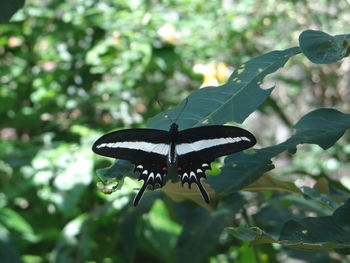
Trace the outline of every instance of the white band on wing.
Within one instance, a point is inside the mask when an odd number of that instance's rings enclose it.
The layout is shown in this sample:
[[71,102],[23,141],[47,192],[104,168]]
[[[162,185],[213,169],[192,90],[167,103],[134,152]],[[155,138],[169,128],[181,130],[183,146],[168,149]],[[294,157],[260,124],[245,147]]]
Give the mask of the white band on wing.
[[235,143],[242,141],[246,141],[250,142],[250,139],[246,137],[229,137],[225,138],[218,138],[199,140],[194,142],[188,143],[183,143],[176,145],[176,150],[178,155],[183,155],[192,152],[196,152],[209,148],[216,146]]
[[102,143],[96,146],[96,148],[105,148],[103,147],[110,148],[117,148],[133,150],[138,150],[150,153],[154,153],[166,156],[167,155],[169,150],[169,146],[168,144],[160,143],[152,143],[141,141],[125,141],[123,142],[118,142]]

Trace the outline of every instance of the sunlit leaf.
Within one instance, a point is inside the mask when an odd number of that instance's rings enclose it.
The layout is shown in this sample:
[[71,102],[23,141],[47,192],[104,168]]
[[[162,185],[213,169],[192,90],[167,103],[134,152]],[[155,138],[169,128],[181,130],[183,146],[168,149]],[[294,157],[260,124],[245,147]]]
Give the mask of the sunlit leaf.
[[13,210],[8,208],[2,208],[0,211],[0,224],[6,225],[8,229],[12,229],[11,230],[16,232],[23,236],[23,239],[27,240],[32,242],[37,240],[37,238],[29,222],[26,221],[20,214]]
[[173,257],[172,254],[176,246],[177,241],[180,233],[181,233],[181,225],[173,221],[165,204],[161,201],[157,200],[153,205],[151,210],[149,211],[147,219],[145,219],[143,224],[145,231],[142,233],[148,244],[145,244],[147,251],[158,251],[153,255],[158,258],[164,262],[170,262]]

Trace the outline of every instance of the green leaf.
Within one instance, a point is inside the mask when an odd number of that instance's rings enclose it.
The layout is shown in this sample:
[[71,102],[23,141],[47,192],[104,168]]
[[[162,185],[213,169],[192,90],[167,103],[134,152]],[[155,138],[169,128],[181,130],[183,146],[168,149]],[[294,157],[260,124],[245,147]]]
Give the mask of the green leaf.
[[8,208],[2,208],[0,211],[0,223],[4,225],[9,229],[18,233],[24,237],[22,238],[28,241],[35,242],[37,239],[31,226],[20,214],[13,210]]
[[161,200],[157,200],[153,205],[152,209],[149,211],[147,219],[143,220],[145,221],[143,228],[148,230],[143,232],[143,235],[146,240],[148,245],[146,249],[148,251],[158,251],[153,255],[159,258],[163,262],[171,262],[172,254],[176,245],[179,236],[181,232],[181,225],[178,223],[173,221],[165,205]]
[[14,13],[16,13],[19,9],[23,7],[25,1],[23,0],[3,0],[1,1],[0,16],[0,24],[3,24],[8,22]]
[[302,243],[306,244],[309,249],[325,249],[346,248],[350,249],[350,223],[348,219],[350,218],[350,198],[346,203],[335,211],[332,216],[314,217],[307,217],[300,220],[299,221],[293,220],[288,221],[283,228],[279,240],[290,245],[299,247]]
[[[201,262],[210,252],[218,242],[219,237],[223,229],[228,226],[232,219],[232,217],[242,206],[242,200],[231,200],[231,201],[228,207],[221,207],[215,211],[209,212],[208,211],[198,207],[195,211],[190,213],[189,216],[183,225],[183,231],[179,239],[176,254],[176,260],[173,262],[180,263],[194,263]],[[202,253],[192,253],[195,251],[199,251]]]
[[64,227],[61,232],[61,234],[54,248],[51,253],[51,260],[54,262],[67,262],[68,258],[71,258],[76,252],[77,247],[82,245],[81,242],[82,240],[80,239],[84,228],[84,224],[88,218],[88,214],[81,214],[76,217],[70,220]]
[[158,115],[151,119],[148,123],[149,127],[167,130],[172,122],[176,121],[181,129],[210,124],[224,124],[228,122],[234,122],[241,123],[267,99],[273,88],[266,90],[259,88],[266,75],[270,74],[283,67],[290,57],[300,53],[300,49],[296,47],[281,51],[274,51],[252,59],[238,67],[231,75],[227,83],[221,86],[215,87],[205,87],[194,92],[185,100],[174,108]]
[[251,184],[242,189],[242,191],[258,192],[263,191],[273,191],[288,192],[302,195],[301,191],[294,183],[290,182],[283,181],[273,177],[272,176],[268,174],[264,174],[257,180]]
[[299,37],[299,41],[300,47],[302,51],[307,58],[314,63],[319,64],[328,64],[336,62],[349,55],[350,49],[349,44],[350,38],[350,34],[346,35],[342,35],[332,36],[326,33],[321,31],[308,30],[301,33]]
[[324,204],[313,200],[306,197],[308,196],[303,196],[291,194],[287,195],[284,195],[280,197],[280,201],[284,201],[289,202],[299,207],[301,207],[305,210],[314,212],[318,215],[327,216],[331,215],[333,213],[334,209]]
[[242,152],[228,156],[226,159],[220,175],[208,177],[206,182],[218,193],[228,193],[236,191],[250,184],[260,177],[264,173],[274,168],[270,159],[287,150],[292,153],[294,153],[298,144],[317,144],[324,149],[331,147],[344,133],[346,129],[350,126],[350,114],[345,114],[332,109],[319,109],[309,113],[300,119],[298,123],[294,126],[296,133],[286,141],[277,145],[257,150],[250,150],[249,153]]
[[126,176],[133,178],[136,178],[133,171],[134,165],[128,161],[124,160],[117,160],[117,161],[113,163],[110,167],[104,168],[99,169],[96,171],[98,176],[101,180],[104,183],[108,183],[113,180],[118,182],[120,181]]
[[[269,201],[263,207],[259,208],[257,213],[253,215],[253,222],[258,226],[264,226],[265,231],[268,231],[272,237],[277,237],[280,233],[284,223],[288,220],[295,219],[300,219],[300,215],[292,213],[291,204],[297,206],[298,208],[305,209],[302,203],[300,206],[297,202],[296,205],[293,201],[288,199],[289,196],[298,197],[296,198],[302,199],[302,197],[298,195],[291,194],[291,195],[284,194],[282,195],[273,195]],[[314,211],[312,210],[306,210],[309,211]]]
[[304,186],[302,188],[304,195],[317,202],[329,209],[334,209],[338,206],[337,205],[332,199],[331,195],[327,194],[321,194],[317,189]]
[[141,203],[136,208],[134,207],[128,208],[121,216],[117,226],[119,234],[120,234],[123,241],[122,243],[124,252],[126,256],[129,260],[129,263],[133,261],[138,244],[137,228],[142,218],[143,214],[148,212],[152,208],[153,202],[154,204],[156,194],[151,195],[145,195]]
[[345,114],[333,109],[325,109],[318,109],[302,117],[299,121],[294,127],[297,131],[295,135],[291,139],[295,141],[301,140],[301,143],[316,144],[323,148],[323,149],[327,149],[333,145],[344,133],[346,129],[350,128],[350,114]]
[[173,200],[176,201],[182,201],[185,199],[191,200],[196,203],[209,210],[213,208],[213,203],[214,205],[213,199],[215,192],[211,189],[209,187],[205,182],[202,182],[203,187],[204,187],[211,198],[212,201],[209,204],[204,201],[199,191],[193,191],[193,189],[189,189],[188,187],[183,187],[181,183],[182,182],[176,182],[168,181],[162,189],[163,192]]
[[350,198],[346,203],[335,211],[332,216],[314,217],[307,217],[300,220],[290,220],[283,226],[279,240],[277,240],[266,233],[262,230],[256,227],[250,228],[241,227],[235,228],[231,227],[226,229],[227,232],[239,239],[249,241],[251,245],[266,243],[277,243],[283,246],[290,248],[306,250],[318,250],[341,249],[342,252],[347,251],[343,249],[350,249],[350,224],[348,219],[350,218]]
[[232,227],[229,227],[224,230],[233,236],[241,240],[248,241],[252,244],[274,243],[278,243],[278,241],[273,238],[265,233],[265,232],[257,227],[248,228],[241,226],[236,228]]
[[237,252],[238,252],[238,258],[233,262],[238,263],[248,263],[246,262],[253,263],[266,263],[270,262],[268,258],[264,252],[262,255],[259,255],[258,251],[254,250],[255,249],[251,247],[248,242],[243,242],[241,246],[239,248]]

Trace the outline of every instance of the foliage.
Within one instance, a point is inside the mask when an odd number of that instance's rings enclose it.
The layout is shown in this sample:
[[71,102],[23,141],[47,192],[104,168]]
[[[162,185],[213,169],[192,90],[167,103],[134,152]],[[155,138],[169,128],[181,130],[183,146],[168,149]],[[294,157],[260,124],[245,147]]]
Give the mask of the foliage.
[[228,228],[227,231],[231,234],[241,239],[250,241],[252,244],[271,243],[271,242],[280,244],[287,247],[306,250],[315,250],[338,249],[337,251],[347,254],[349,253],[350,243],[349,223],[346,219],[349,215],[349,208],[350,200],[348,200],[346,204],[336,209],[332,216],[314,217],[307,217],[298,221],[292,220],[287,221],[282,228],[279,240],[275,240],[259,229],[257,228],[248,229],[243,227],[233,228]]
[[[349,105],[349,35],[335,28],[345,28],[348,7],[345,1],[334,4],[324,1],[212,1],[204,3],[196,0],[180,1],[81,1],[31,0],[7,23],[0,26],[0,116],[1,120],[0,131],[0,262],[279,262],[280,258],[298,258],[310,262],[346,262],[349,254],[349,215],[350,185],[348,177],[350,145],[346,130],[350,125]],[[131,126],[167,129],[175,118],[181,129],[208,124],[242,123],[258,137],[257,148],[216,161],[205,183],[212,200],[210,205],[203,203],[197,192],[181,188],[178,182],[169,182],[162,190],[148,191],[137,209],[131,205],[137,183],[130,162],[118,161],[106,168],[112,162],[92,154],[91,146],[95,139],[108,130]],[[14,1],[5,1],[10,6],[0,11],[0,22],[6,22],[20,6]],[[332,35],[318,30],[302,30],[306,28],[318,28],[336,34]],[[296,42],[299,34],[299,45],[288,49]],[[162,107],[171,109],[160,113]]]

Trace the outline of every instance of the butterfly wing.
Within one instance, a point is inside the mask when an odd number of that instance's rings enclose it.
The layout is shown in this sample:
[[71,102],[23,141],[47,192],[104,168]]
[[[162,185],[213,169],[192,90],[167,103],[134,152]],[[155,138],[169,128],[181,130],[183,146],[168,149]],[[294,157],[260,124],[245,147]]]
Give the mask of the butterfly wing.
[[163,186],[164,177],[166,174],[166,159],[169,149],[169,135],[167,131],[152,129],[127,129],[109,133],[103,136],[96,141],[91,149],[97,154],[118,159],[128,160],[135,165],[134,171],[140,174],[139,179],[144,181],[143,185],[134,199],[134,205],[136,206],[139,202],[147,186],[151,185],[154,190],[156,184]]
[[182,184],[188,183],[190,188],[192,183],[195,183],[198,187],[205,201],[209,204],[209,198],[204,188],[201,184],[200,179],[205,177],[205,171],[211,169],[210,164],[218,157],[227,155],[247,149],[255,145],[256,141],[255,137],[248,131],[238,127],[213,125],[215,126],[206,126],[193,128],[180,131],[178,137],[176,149],[178,156],[178,169]]
[[201,178],[206,178],[205,171],[210,169],[210,163],[215,159],[205,159],[201,157],[198,153],[193,153],[186,156],[179,156],[178,159],[177,170],[178,168],[178,174],[181,180],[182,186],[187,182],[190,189],[193,182],[195,183],[200,191],[203,198],[205,202],[209,203],[209,197],[206,191],[201,183]]

